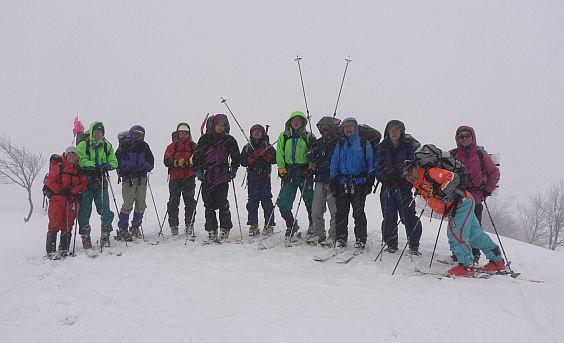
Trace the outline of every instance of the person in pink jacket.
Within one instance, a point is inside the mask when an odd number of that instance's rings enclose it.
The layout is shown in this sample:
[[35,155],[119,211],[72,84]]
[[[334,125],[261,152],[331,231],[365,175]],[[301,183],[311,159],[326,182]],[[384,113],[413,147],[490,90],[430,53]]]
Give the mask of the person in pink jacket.
[[[500,171],[484,148],[477,145],[475,130],[469,126],[460,126],[456,131],[455,137],[457,148],[451,150],[450,154],[464,164],[469,174],[469,178],[468,189],[471,193],[475,201],[475,215],[481,224],[483,208],[482,203],[496,188],[500,178]],[[472,249],[476,263],[480,257],[480,251],[477,249]]]

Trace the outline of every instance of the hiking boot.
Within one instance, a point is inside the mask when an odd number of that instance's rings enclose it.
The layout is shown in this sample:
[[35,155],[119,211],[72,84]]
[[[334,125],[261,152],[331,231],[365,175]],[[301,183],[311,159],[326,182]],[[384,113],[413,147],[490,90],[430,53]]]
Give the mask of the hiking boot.
[[260,235],[260,230],[257,225],[251,225],[249,228],[249,236],[251,237]]
[[92,249],[92,245],[90,235],[81,235],[82,241],[83,249]]
[[52,255],[50,254],[55,254],[56,250],[57,232],[53,232],[49,231],[47,232],[46,241],[46,251],[48,256]]
[[171,229],[171,234],[174,236],[178,236],[179,233],[178,226],[173,226],[169,229]]
[[60,238],[59,249],[59,255],[65,258],[68,254],[71,241],[71,232],[69,231],[64,231],[66,232],[61,232]]
[[317,246],[315,245],[317,245],[321,242],[325,240],[324,238],[320,238],[319,236],[313,236],[312,234],[312,236],[308,238],[306,235],[306,244],[311,245]]
[[274,227],[272,226],[267,226],[267,227],[263,229],[262,234],[263,235],[267,236],[272,235],[274,231]]
[[398,248],[396,247],[392,247],[388,246],[384,251],[389,253],[393,253],[397,252]]
[[336,242],[336,248],[345,248],[347,246],[347,242],[341,239],[338,239]]
[[364,242],[357,240],[354,246],[354,249],[361,250],[363,250],[364,249],[366,244]]
[[109,240],[110,234],[106,232],[102,232],[100,239],[100,245],[103,247],[110,247],[110,238]]
[[319,243],[323,246],[326,247],[330,247],[330,248],[334,247],[336,242],[335,239],[331,238],[329,238]]
[[221,228],[220,231],[220,235],[219,239],[223,241],[227,241],[229,240],[230,230]]
[[123,229],[118,229],[118,238],[121,240],[128,241],[126,242],[131,242],[132,240],[131,234],[129,232],[127,228],[121,228]]
[[132,227],[130,231],[130,233],[131,237],[136,238],[142,238],[142,233],[141,235],[140,227]]
[[419,248],[410,248],[409,253],[414,256],[422,256],[422,253],[417,249]]
[[502,272],[506,270],[506,265],[504,260],[503,259],[496,262],[490,260],[481,270],[484,273],[490,273],[492,274],[498,272]]
[[474,267],[472,266],[464,266],[460,264],[459,264],[448,271],[448,274],[452,276],[463,277],[474,277],[475,271]]
[[193,236],[194,232],[194,228],[193,225],[188,225],[190,226],[186,226],[185,231],[186,235],[189,236]]
[[209,231],[208,234],[208,240],[211,241],[218,241],[218,235],[217,230],[212,230],[214,231]]

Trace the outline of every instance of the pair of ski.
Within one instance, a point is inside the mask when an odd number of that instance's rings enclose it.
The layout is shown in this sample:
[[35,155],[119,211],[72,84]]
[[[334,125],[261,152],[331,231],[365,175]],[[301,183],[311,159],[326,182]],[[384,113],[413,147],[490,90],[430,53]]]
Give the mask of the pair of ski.
[[274,233],[268,236],[264,237],[259,241],[257,245],[259,250],[265,250],[274,248],[278,246],[283,245],[286,247],[294,247],[302,245],[306,243],[305,239],[301,237],[301,233],[294,237],[297,239],[293,241],[288,237],[279,237],[278,235],[282,231],[275,231]]
[[336,263],[343,264],[347,264],[359,255],[363,253],[364,249],[356,249],[351,250],[347,249],[338,249],[334,248],[329,254],[321,255],[322,256],[316,255],[312,259],[317,262],[325,262],[334,258],[336,259]]
[[[520,280],[526,281],[534,283],[544,283],[544,281],[538,280],[527,279],[520,277],[521,273],[517,273],[506,270],[502,271],[498,271],[494,273],[485,273],[479,269],[475,269],[475,274],[474,278],[483,279],[488,279],[494,276],[504,276],[508,275],[513,278],[517,278]],[[447,278],[456,278],[446,273],[442,273],[423,271],[419,269],[415,268],[414,270],[417,274],[422,275],[433,277],[438,279]]]

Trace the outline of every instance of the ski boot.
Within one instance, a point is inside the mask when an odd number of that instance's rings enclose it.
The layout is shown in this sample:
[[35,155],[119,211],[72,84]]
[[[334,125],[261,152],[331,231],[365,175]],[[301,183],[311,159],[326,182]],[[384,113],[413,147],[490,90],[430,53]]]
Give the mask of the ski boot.
[[132,237],[130,233],[129,232],[127,227],[119,229],[117,234],[118,240],[123,240],[129,242],[133,241],[132,240]]
[[274,227],[272,226],[268,226],[264,228],[262,232],[262,235],[267,236],[272,235],[274,232]]
[[260,235],[260,228],[259,230],[258,225],[251,225],[249,228],[249,236],[251,237],[255,236]]
[[338,239],[336,242],[336,243],[335,247],[339,249],[342,249],[346,248],[347,244],[347,242],[346,241],[342,239]]
[[86,234],[85,235],[81,235],[82,241],[83,249],[87,250],[88,249],[92,249],[92,246],[91,239],[90,235]]
[[185,228],[185,234],[190,237],[194,235],[194,226],[192,225],[187,225]]
[[306,244],[315,246],[319,244],[321,243],[319,242],[325,241],[325,239],[318,236],[313,236],[313,235],[310,237],[308,239],[306,235]]
[[110,247],[109,233],[105,232],[102,232],[100,239],[100,246],[103,247]]
[[389,253],[393,253],[392,254],[397,252],[398,250],[398,248],[396,247],[392,247],[388,246],[384,251]]
[[142,233],[141,235],[140,227],[132,227],[130,230],[130,234],[132,238],[142,238]]
[[494,274],[497,272],[505,272],[506,268],[506,265],[504,260],[503,259],[495,262],[490,260],[484,267],[480,269],[483,273]]
[[178,226],[173,226],[169,229],[171,229],[171,232],[172,236],[178,236],[179,233]]
[[68,256],[71,239],[71,231],[63,231],[60,236],[59,251],[59,255],[64,258],[64,257]]
[[336,240],[333,238],[328,238],[320,243],[323,247],[327,247],[332,248],[335,246]]
[[363,250],[365,248],[366,244],[366,243],[359,240],[358,240],[355,242],[354,249],[359,250]]
[[473,266],[466,266],[459,264],[448,271],[447,273],[452,276],[463,277],[474,277],[475,273],[475,270]]
[[219,239],[222,241],[229,241],[230,230],[221,228],[220,231],[220,235]]
[[218,235],[217,230],[213,230],[208,232],[208,238],[209,242],[218,242]]

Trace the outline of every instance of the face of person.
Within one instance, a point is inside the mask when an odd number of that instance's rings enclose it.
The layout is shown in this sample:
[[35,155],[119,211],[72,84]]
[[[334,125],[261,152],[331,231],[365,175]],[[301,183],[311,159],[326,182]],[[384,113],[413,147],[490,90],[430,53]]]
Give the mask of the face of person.
[[254,129],[251,134],[252,138],[256,140],[260,140],[261,139],[263,135],[262,130],[258,129]]
[[225,129],[225,123],[219,122],[221,123],[216,124],[215,127],[215,132],[219,134],[224,133]]
[[133,139],[136,141],[142,141],[144,137],[144,136],[143,132],[139,131],[134,131],[133,134]]
[[350,124],[343,127],[343,132],[345,136],[349,137],[353,135],[355,131],[356,126],[354,124]]
[[472,135],[470,132],[466,131],[462,131],[457,135],[457,139],[460,144],[464,147],[470,146],[472,143]]
[[401,136],[401,128],[398,126],[394,126],[390,128],[389,133],[390,140],[394,143],[398,143]]
[[69,163],[73,165],[76,165],[79,159],[76,153],[72,152],[66,155],[66,157]]
[[302,125],[303,119],[300,117],[299,116],[292,118],[292,119],[290,123],[291,127],[296,130],[302,127]]
[[188,138],[189,134],[189,132],[187,131],[179,131],[178,134],[179,140],[180,138],[183,142],[184,141]]
[[104,131],[100,129],[94,129],[92,135],[95,141],[96,140],[101,140],[104,136]]
[[330,135],[331,131],[331,125],[323,124],[322,125],[318,125],[318,128],[320,132],[323,136],[327,136]]
[[406,180],[412,184],[419,179],[419,168],[415,167],[411,167],[406,177]]

